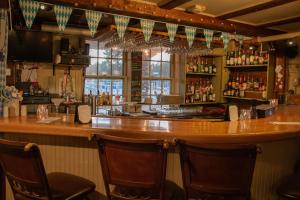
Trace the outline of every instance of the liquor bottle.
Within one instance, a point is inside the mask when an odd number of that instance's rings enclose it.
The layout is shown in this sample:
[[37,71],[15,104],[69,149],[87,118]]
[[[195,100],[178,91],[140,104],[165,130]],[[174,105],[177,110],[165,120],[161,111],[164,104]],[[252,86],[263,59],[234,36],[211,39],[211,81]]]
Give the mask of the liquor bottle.
[[230,54],[231,53],[227,52],[226,59],[226,65],[229,66],[230,64]]
[[254,79],[253,74],[251,80],[249,83],[249,90],[253,90],[254,88]]
[[200,57],[198,57],[197,62],[197,71],[198,73],[201,72],[201,66]]
[[254,65],[254,57],[255,59],[254,53],[252,50],[250,53],[250,65]]
[[238,51],[237,65],[240,65],[238,66],[242,65],[242,59],[241,50]]
[[236,83],[235,76],[233,74],[232,84],[231,82],[232,89],[236,89]]
[[236,51],[238,50],[234,51],[234,65],[237,65],[238,63],[238,51]]
[[239,89],[240,79],[239,74],[238,72],[236,77],[235,88],[238,89]]
[[212,66],[213,68],[212,69],[214,74],[218,73],[217,72],[217,68],[215,64],[214,63],[214,59],[212,62]]
[[259,80],[257,77],[254,81],[253,86],[254,84],[254,90],[257,91],[259,90]]
[[197,60],[195,59],[193,59],[193,71],[194,73],[197,72]]
[[248,50],[246,52],[246,65],[250,65],[250,54]]
[[257,63],[261,64],[264,64],[264,59],[262,51],[260,51],[259,56],[259,62]]
[[204,73],[205,69],[204,71],[204,62],[202,58],[201,63],[201,73]]
[[254,61],[253,64],[256,65],[260,62],[259,61],[258,51],[255,51],[254,57]]
[[242,50],[242,59],[241,57],[242,61],[242,65],[246,65],[246,51],[244,50]]
[[225,84],[224,91],[223,92],[223,96],[229,96],[228,93],[228,84]]
[[229,91],[232,87],[232,76],[230,75],[229,79],[227,85],[228,83],[228,89]]
[[206,58],[205,68],[204,66],[204,71],[205,73],[209,73],[209,68],[207,59]]
[[208,70],[209,72],[207,73],[212,74],[213,72],[213,64],[209,64],[209,69]]
[[[248,79],[245,78],[247,77],[243,76],[242,88],[244,91],[247,90],[247,85]],[[248,77],[249,79],[249,74]]]
[[233,50],[230,54],[230,65],[233,66],[234,64],[234,54]]
[[191,87],[190,91],[191,89],[191,94],[195,94],[195,87],[193,82],[191,82],[190,89]]

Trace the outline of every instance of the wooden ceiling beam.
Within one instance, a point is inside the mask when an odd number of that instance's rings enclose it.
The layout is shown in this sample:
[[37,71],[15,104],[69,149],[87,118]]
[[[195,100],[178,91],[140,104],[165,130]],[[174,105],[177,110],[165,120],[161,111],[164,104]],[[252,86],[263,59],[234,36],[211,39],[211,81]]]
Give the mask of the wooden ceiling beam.
[[297,22],[300,22],[300,16],[298,16],[294,17],[285,19],[272,22],[261,24],[257,26],[261,28],[271,27],[283,25]]
[[285,4],[293,2],[299,0],[274,0],[267,2],[263,3],[253,6],[239,10],[224,14],[217,17],[219,19],[225,20],[226,19],[230,19],[241,16],[252,13],[267,9],[271,8]]
[[189,2],[193,0],[170,0],[168,1],[162,1],[159,3],[158,4],[159,7],[165,9],[172,9],[180,6],[181,5],[182,5],[188,2]]
[[195,26],[193,27],[212,29],[212,30],[223,31],[232,33],[236,33],[248,36],[262,36],[279,34],[285,32],[267,29],[259,29],[255,26],[245,24],[226,20],[222,20],[218,19],[212,17],[199,14],[192,14],[182,11],[174,9],[170,10],[160,8],[156,5],[148,4],[134,1],[124,0],[84,0],[86,1],[78,0],[40,0],[48,3],[55,4],[68,5],[73,7],[76,6],[80,8],[87,9],[96,10],[109,13],[125,15],[138,18],[142,18],[149,19],[166,22],[175,23],[182,25]]

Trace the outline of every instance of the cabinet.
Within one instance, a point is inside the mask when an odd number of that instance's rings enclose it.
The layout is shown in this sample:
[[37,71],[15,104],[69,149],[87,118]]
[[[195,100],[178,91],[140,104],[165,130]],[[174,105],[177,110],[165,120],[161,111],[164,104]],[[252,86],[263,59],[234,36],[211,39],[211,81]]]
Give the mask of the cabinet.
[[224,65],[223,86],[223,96],[227,101],[242,100],[246,100],[265,101],[273,97],[274,80],[274,76],[275,60],[273,55],[266,51],[242,50],[238,50],[236,51],[228,52],[226,58],[226,65]]
[[222,53],[217,54],[213,53],[208,55],[192,55],[186,56],[184,66],[184,72],[182,76],[183,82],[184,83],[181,89],[181,93],[184,97],[184,105],[190,105],[213,104],[220,103],[222,97],[221,92],[222,66],[224,62],[224,57]]

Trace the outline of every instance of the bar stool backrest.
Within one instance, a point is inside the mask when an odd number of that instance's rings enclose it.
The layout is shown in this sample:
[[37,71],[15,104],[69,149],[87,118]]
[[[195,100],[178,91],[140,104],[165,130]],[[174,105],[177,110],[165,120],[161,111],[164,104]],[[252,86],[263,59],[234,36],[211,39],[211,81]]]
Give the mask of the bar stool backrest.
[[0,139],[0,163],[7,178],[11,187],[15,197],[20,196],[38,200],[51,199],[51,196],[40,152],[38,146],[32,143],[29,143],[10,141]]
[[224,145],[206,145],[194,144],[179,140],[178,142],[180,149],[180,156],[183,180],[184,187],[186,192],[186,198],[198,198],[202,196],[210,196],[213,198],[221,197],[225,199],[248,199],[250,196],[250,191],[255,163],[256,159],[257,149],[256,145],[232,145],[228,144]]
[[109,187],[111,185],[132,189],[141,189],[150,190],[152,195],[151,198],[157,195],[157,199],[161,199],[163,198],[166,169],[167,150],[168,146],[163,140],[150,140],[130,139],[112,136],[96,134],[96,137],[99,149],[99,153],[105,186],[108,199],[111,199],[111,191]]

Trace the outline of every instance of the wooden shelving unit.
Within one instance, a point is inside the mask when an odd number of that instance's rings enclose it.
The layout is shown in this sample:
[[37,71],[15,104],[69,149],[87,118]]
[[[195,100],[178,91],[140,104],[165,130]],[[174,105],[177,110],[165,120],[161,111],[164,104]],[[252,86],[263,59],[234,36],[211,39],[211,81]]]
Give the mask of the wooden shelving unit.
[[268,57],[269,59],[267,64],[247,65],[225,65],[225,62],[224,64],[222,82],[222,91],[224,91],[225,87],[224,87],[228,80],[231,73],[246,73],[244,74],[250,73],[251,75],[258,76],[261,74],[265,78],[266,82],[266,93],[267,98],[263,99],[261,91],[249,91],[245,90],[245,97],[227,96],[221,95],[223,96],[223,100],[232,101],[265,101],[268,99],[272,98],[273,94],[274,83],[275,63],[274,55],[270,54],[269,55]]
[[[222,97],[221,93],[222,85],[222,76],[225,60],[224,53],[223,49],[216,49],[212,54],[206,55],[193,55],[189,57],[182,56],[180,76],[181,81],[180,88],[180,95],[184,97],[184,101],[182,105],[196,106],[197,105],[207,105],[220,104],[221,102]],[[204,101],[206,102],[198,101],[190,103],[186,103],[186,97],[191,95],[186,91],[187,86],[186,85],[189,81],[192,82],[199,82],[196,80],[202,80],[206,79],[212,82],[212,84],[214,89],[215,97],[215,101],[211,102],[212,101]],[[186,69],[187,63],[188,65],[191,60],[197,59],[197,61],[199,57],[201,61],[200,64],[204,59],[204,64],[206,64],[206,60],[209,65],[215,64],[216,68],[216,73],[198,72],[199,70],[198,68],[196,72],[191,72]]]

